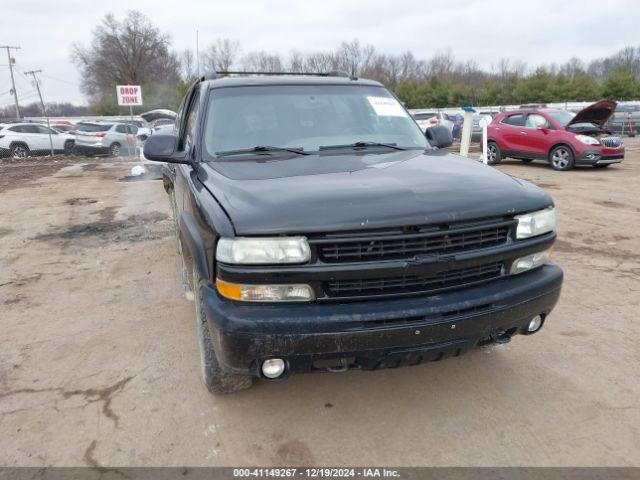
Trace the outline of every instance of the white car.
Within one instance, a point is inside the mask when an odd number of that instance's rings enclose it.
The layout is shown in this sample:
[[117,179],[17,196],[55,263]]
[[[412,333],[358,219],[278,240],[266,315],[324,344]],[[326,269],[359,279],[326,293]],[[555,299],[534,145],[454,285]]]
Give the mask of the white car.
[[416,122],[424,132],[428,128],[437,125],[442,125],[448,128],[453,132],[454,123],[449,118],[447,114],[443,112],[422,110],[412,111],[411,113]]
[[74,145],[74,136],[51,129],[44,125],[36,123],[8,123],[6,124],[0,124],[0,157],[26,158],[30,156],[45,155],[49,154],[51,150],[50,137],[53,144],[54,153],[63,153],[68,154],[72,152]]

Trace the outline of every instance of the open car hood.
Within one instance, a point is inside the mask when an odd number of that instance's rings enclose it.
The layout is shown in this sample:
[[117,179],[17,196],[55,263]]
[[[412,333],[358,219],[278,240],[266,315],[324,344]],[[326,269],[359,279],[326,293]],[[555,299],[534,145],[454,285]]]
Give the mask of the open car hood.
[[607,100],[602,100],[586,107],[577,113],[575,116],[566,126],[582,123],[592,123],[602,128],[615,111],[617,104],[615,101]]
[[157,109],[153,110],[139,114],[145,121],[150,122],[159,119],[168,119],[175,120],[177,116],[176,112],[166,109]]

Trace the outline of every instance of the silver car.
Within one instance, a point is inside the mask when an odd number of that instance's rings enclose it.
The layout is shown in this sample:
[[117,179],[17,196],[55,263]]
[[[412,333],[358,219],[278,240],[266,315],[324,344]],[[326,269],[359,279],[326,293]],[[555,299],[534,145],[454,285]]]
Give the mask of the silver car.
[[80,122],[76,126],[70,133],[75,134],[75,143],[74,152],[78,154],[87,155],[106,154],[116,157],[123,155],[128,156],[132,156],[136,154],[138,126],[119,122]]

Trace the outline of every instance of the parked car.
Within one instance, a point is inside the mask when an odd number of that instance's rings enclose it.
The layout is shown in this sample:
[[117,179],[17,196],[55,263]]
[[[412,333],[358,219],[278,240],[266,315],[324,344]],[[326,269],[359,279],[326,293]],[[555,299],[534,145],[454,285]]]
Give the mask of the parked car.
[[614,113],[610,118],[605,125],[606,129],[613,132],[618,132],[632,136],[640,133],[640,104],[629,104],[621,105],[619,104],[616,108]]
[[158,129],[159,127],[166,126],[170,126],[172,127],[175,123],[175,119],[161,118],[159,118],[159,119],[151,121],[149,125],[152,131]]
[[215,76],[194,82],[182,103],[176,133],[150,135],[143,150],[147,159],[166,162],[162,177],[173,211],[188,298],[195,298],[195,313],[204,382],[211,392],[231,392],[251,387],[253,377],[277,381],[295,373],[393,368],[459,355],[474,346],[510,340],[514,335],[538,332],[559,298],[563,271],[548,260],[548,252],[556,237],[553,200],[539,187],[445,150],[452,142],[451,130],[438,124],[423,133],[404,108],[379,82],[340,76]]
[[561,109],[522,109],[498,114],[488,128],[488,164],[496,164],[506,157],[516,158],[528,162],[535,160],[548,161],[553,169],[562,171],[571,169],[575,166],[589,166],[597,168],[603,168],[623,161],[625,149],[620,137],[613,135],[603,127],[616,108],[616,102],[603,100],[585,108],[576,114]]
[[74,145],[74,136],[62,133],[38,123],[25,122],[21,123],[0,124],[0,156],[4,157],[25,158],[30,156],[45,155],[50,154],[52,145],[55,153],[70,153]]
[[74,152],[78,154],[86,155],[107,154],[111,156],[117,157],[121,155],[136,155],[138,127],[130,124],[113,122],[81,122],[76,125],[73,131],[75,135],[75,143]]
[[440,125],[444,126],[450,130],[453,135],[453,130],[454,124],[449,118],[447,114],[443,112],[431,111],[417,111],[412,114],[413,118],[423,131],[432,126]]

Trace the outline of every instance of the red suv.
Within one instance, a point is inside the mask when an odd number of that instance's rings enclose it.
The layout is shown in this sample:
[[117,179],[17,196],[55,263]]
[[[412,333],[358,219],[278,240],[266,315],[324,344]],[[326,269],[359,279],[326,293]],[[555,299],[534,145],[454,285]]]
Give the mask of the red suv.
[[613,135],[602,127],[616,109],[616,101],[602,100],[582,110],[576,114],[561,109],[529,108],[499,113],[488,127],[488,164],[498,164],[503,158],[510,157],[530,162],[537,159],[548,161],[555,170],[569,170],[576,166],[591,166],[597,168],[607,167],[612,164],[622,162],[625,151],[621,138]]

